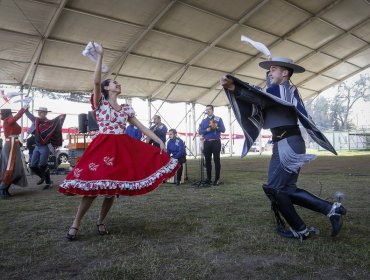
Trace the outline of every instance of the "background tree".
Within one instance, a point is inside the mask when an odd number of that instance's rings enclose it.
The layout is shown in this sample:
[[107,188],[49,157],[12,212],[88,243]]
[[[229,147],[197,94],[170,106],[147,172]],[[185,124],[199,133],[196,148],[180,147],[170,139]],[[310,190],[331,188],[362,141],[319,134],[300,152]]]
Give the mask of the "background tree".
[[310,115],[316,124],[320,129],[329,129],[333,128],[333,120],[331,114],[331,101],[323,96],[318,97],[307,101],[305,106]]
[[349,116],[354,105],[354,104],[360,100],[366,101],[370,101],[370,78],[368,74],[364,75],[361,75],[359,79],[352,83],[346,82],[341,83],[338,87],[338,94],[334,98],[333,102],[331,106],[331,115],[333,119],[335,129],[340,130],[347,130],[353,127],[353,125],[349,119]]

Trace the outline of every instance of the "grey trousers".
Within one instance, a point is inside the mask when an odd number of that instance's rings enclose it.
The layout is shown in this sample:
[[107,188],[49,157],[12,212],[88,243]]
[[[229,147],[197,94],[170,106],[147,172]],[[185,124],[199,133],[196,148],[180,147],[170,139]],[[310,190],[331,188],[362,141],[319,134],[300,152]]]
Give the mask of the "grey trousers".
[[[273,152],[269,167],[267,184],[264,186],[264,190],[267,195],[277,207],[279,211],[287,222],[294,230],[299,231],[303,230],[307,227],[304,222],[295,210],[294,205],[295,204],[323,214],[328,214],[332,206],[332,203],[324,200],[302,189],[297,188],[296,184],[298,179],[300,170],[296,172],[290,172],[284,168],[279,155],[278,145],[276,142],[273,147]],[[286,138],[289,146],[297,154],[304,154],[306,150],[304,141],[301,136],[297,135]]]

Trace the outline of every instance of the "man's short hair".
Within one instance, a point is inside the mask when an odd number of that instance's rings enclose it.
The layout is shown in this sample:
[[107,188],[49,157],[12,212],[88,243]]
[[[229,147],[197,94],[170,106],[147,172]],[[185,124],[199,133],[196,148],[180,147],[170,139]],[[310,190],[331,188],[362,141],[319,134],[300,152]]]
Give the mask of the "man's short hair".
[[292,76],[294,72],[293,69],[286,67],[280,66],[283,70],[287,70],[288,72],[288,78],[292,78],[290,77]]
[[211,107],[211,108],[214,112],[214,106],[209,104],[210,105],[206,105],[206,107]]
[[171,129],[170,128],[169,133],[172,132],[172,133],[177,134],[177,130],[175,129]]
[[159,118],[157,119],[161,120],[161,117],[158,115],[154,115],[153,118],[154,119],[155,118]]

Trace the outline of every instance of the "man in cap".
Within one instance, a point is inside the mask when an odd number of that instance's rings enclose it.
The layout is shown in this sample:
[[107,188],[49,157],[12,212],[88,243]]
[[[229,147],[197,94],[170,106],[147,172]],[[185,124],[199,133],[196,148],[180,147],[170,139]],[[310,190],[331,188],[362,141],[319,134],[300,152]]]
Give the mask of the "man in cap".
[[[293,73],[302,73],[306,69],[293,63],[291,59],[283,57],[276,57],[271,60],[263,61],[258,65],[267,70],[267,88],[265,92],[256,87],[230,76],[221,77],[221,84],[224,88],[237,119],[243,128],[246,138],[243,151],[244,157],[257,137],[262,127],[271,130],[274,145],[273,152],[269,167],[267,184],[263,185],[263,190],[271,201],[278,225],[277,230],[278,234],[284,237],[291,238],[305,239],[312,233],[295,210],[294,204],[301,206],[328,216],[332,226],[332,236],[337,236],[342,226],[342,215],[346,215],[346,209],[341,205],[340,201],[332,203],[324,200],[296,186],[301,166],[306,162],[313,160],[315,156],[306,154],[305,144],[298,125],[298,118],[308,133],[319,145],[336,154],[335,150],[330,143],[318,129],[307,112],[296,88],[290,84],[290,79]],[[284,221],[280,218],[280,213],[291,228],[286,229]]]
[[50,171],[48,167],[48,159],[50,154],[50,150],[54,150],[54,148],[62,145],[62,133],[61,129],[66,115],[61,115],[57,117],[52,120],[47,119],[47,113],[51,111],[44,107],[40,107],[37,111],[38,113],[38,117],[36,117],[27,110],[25,113],[30,120],[32,121],[32,125],[28,133],[35,135],[35,141],[36,145],[33,151],[32,156],[30,160],[30,169],[41,178],[36,184],[39,185],[46,183],[44,189],[47,189],[51,187]]

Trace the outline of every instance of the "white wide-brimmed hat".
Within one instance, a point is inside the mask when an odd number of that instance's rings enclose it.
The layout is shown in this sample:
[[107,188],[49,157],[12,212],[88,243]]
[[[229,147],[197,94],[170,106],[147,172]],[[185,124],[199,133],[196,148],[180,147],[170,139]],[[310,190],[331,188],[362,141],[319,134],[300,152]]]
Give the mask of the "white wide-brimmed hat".
[[294,64],[293,60],[286,57],[276,56],[278,57],[274,57],[270,60],[263,61],[259,63],[259,66],[267,70],[269,70],[271,66],[280,66],[292,69],[294,73],[301,73],[305,72],[305,69],[302,67],[296,64]]
[[50,111],[45,107],[38,107],[40,108],[34,111],[50,112],[52,111]]

